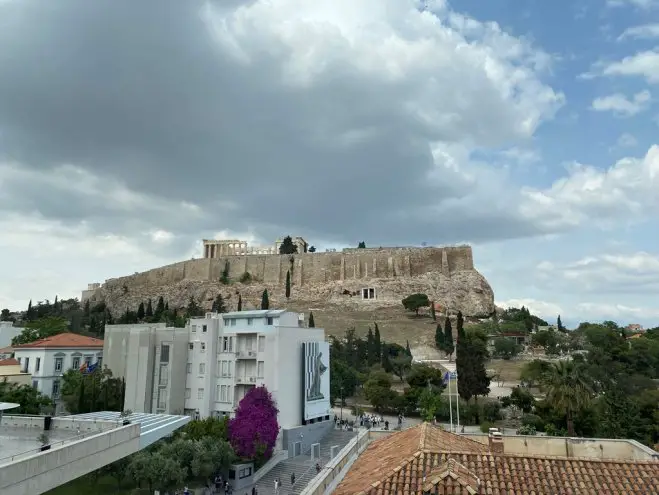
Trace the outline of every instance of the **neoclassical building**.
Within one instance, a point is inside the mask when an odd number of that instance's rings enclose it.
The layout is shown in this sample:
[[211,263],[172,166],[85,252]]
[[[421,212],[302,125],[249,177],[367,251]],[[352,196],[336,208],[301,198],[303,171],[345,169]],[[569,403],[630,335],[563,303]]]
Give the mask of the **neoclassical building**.
[[[270,254],[279,254],[279,248],[284,239],[278,239],[273,245],[255,246],[249,246],[247,241],[239,240],[208,240],[204,239],[203,242],[204,249],[203,258],[219,258],[227,256],[259,255]],[[297,236],[292,238],[293,243],[298,247],[298,253],[307,252],[308,244],[302,237]]]

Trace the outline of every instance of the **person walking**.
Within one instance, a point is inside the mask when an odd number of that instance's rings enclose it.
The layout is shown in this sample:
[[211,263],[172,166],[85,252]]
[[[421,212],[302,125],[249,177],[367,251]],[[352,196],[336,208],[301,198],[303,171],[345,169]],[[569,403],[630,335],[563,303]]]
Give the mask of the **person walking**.
[[296,473],[291,473],[291,486],[293,486],[295,482],[296,479],[295,474]]
[[277,477],[274,481],[274,487],[275,495],[278,495],[279,493],[279,488],[280,482],[278,478]]

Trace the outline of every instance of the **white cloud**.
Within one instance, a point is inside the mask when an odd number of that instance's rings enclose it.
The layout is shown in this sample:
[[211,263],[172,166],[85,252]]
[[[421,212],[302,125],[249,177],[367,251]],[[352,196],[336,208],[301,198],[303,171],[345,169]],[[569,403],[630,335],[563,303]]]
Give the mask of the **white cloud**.
[[526,298],[521,299],[511,299],[503,301],[496,301],[495,304],[500,307],[507,309],[512,307],[519,308],[523,306],[529,309],[531,313],[546,320],[551,324],[553,324],[558,316],[563,313],[563,309],[558,304]]
[[601,74],[605,76],[628,76],[643,77],[650,83],[654,84],[659,83],[659,51],[657,49],[640,52],[631,56],[626,57],[619,61],[606,64],[602,64]]
[[659,308],[650,308],[636,307],[617,304],[593,303],[579,303],[576,308],[577,313],[587,319],[610,319],[616,321],[620,324],[631,323],[637,323],[635,320],[651,318],[659,318]]
[[517,147],[513,147],[508,149],[501,152],[501,155],[508,160],[512,160],[520,164],[525,164],[534,163],[539,161],[541,157],[540,153],[536,150],[530,149],[526,149]]
[[618,40],[620,41],[631,38],[636,39],[648,39],[659,38],[659,23],[655,23],[651,24],[646,24],[632,27],[627,29],[619,36]]
[[628,133],[624,133],[620,135],[616,143],[618,147],[626,148],[627,147],[634,147],[638,145],[637,139],[632,135]]
[[646,90],[634,94],[632,98],[628,98],[624,95],[620,93],[616,93],[608,96],[597,98],[592,102],[591,108],[596,111],[610,111],[617,115],[627,117],[635,115],[649,107],[651,99],[651,93]]
[[656,191],[659,186],[659,145],[653,145],[643,158],[623,158],[609,168],[604,170],[591,166],[575,163],[569,167],[567,176],[557,180],[547,189],[524,188],[522,194],[524,199],[520,205],[521,212],[526,216],[534,219],[547,230],[580,226],[586,223],[607,227],[617,223],[631,224],[649,218],[655,218],[659,204],[659,196]]
[[607,6],[612,7],[633,7],[638,8],[643,10],[647,10],[659,7],[659,0],[607,0]]

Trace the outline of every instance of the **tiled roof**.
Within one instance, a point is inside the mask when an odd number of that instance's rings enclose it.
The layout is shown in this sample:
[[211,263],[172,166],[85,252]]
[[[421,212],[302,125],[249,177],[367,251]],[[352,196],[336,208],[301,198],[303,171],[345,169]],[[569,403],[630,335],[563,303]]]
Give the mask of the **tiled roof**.
[[13,366],[21,364],[14,358],[8,358],[10,359],[0,360],[0,366]]
[[[486,446],[447,432],[435,433],[438,428],[427,425],[407,430],[373,442],[356,461],[333,495],[585,495],[637,495],[659,494],[659,461],[622,461],[491,453],[482,451]],[[441,441],[425,445],[410,456],[409,451],[414,448],[413,430],[427,430],[415,436],[426,438],[432,436]]]
[[63,333],[42,339],[27,344],[17,345],[13,349],[42,348],[76,348],[80,347],[87,348],[103,348],[103,340],[102,340],[73,333]]
[[370,484],[392,477],[404,470],[419,452],[428,449],[434,451],[488,452],[488,447],[478,442],[445,431],[439,427],[434,427],[427,423],[392,434],[383,438],[373,441],[354,463],[335,493],[339,495],[352,495],[367,490]]
[[8,347],[0,348],[0,354],[9,354],[13,352],[13,347],[9,346]]

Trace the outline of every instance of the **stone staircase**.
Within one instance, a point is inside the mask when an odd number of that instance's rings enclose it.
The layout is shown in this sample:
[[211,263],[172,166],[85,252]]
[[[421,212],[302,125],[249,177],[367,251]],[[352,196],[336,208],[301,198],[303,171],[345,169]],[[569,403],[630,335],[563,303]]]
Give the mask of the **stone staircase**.
[[[299,495],[316,475],[315,465],[318,461],[322,467],[331,460],[331,446],[338,446],[337,453],[344,447],[357,435],[358,431],[331,430],[320,442],[320,459],[312,461],[310,450],[298,456],[281,461],[257,482],[260,495],[274,495],[274,480],[279,477],[280,483],[280,495]],[[297,478],[295,484],[291,486],[290,479],[293,472]]]

